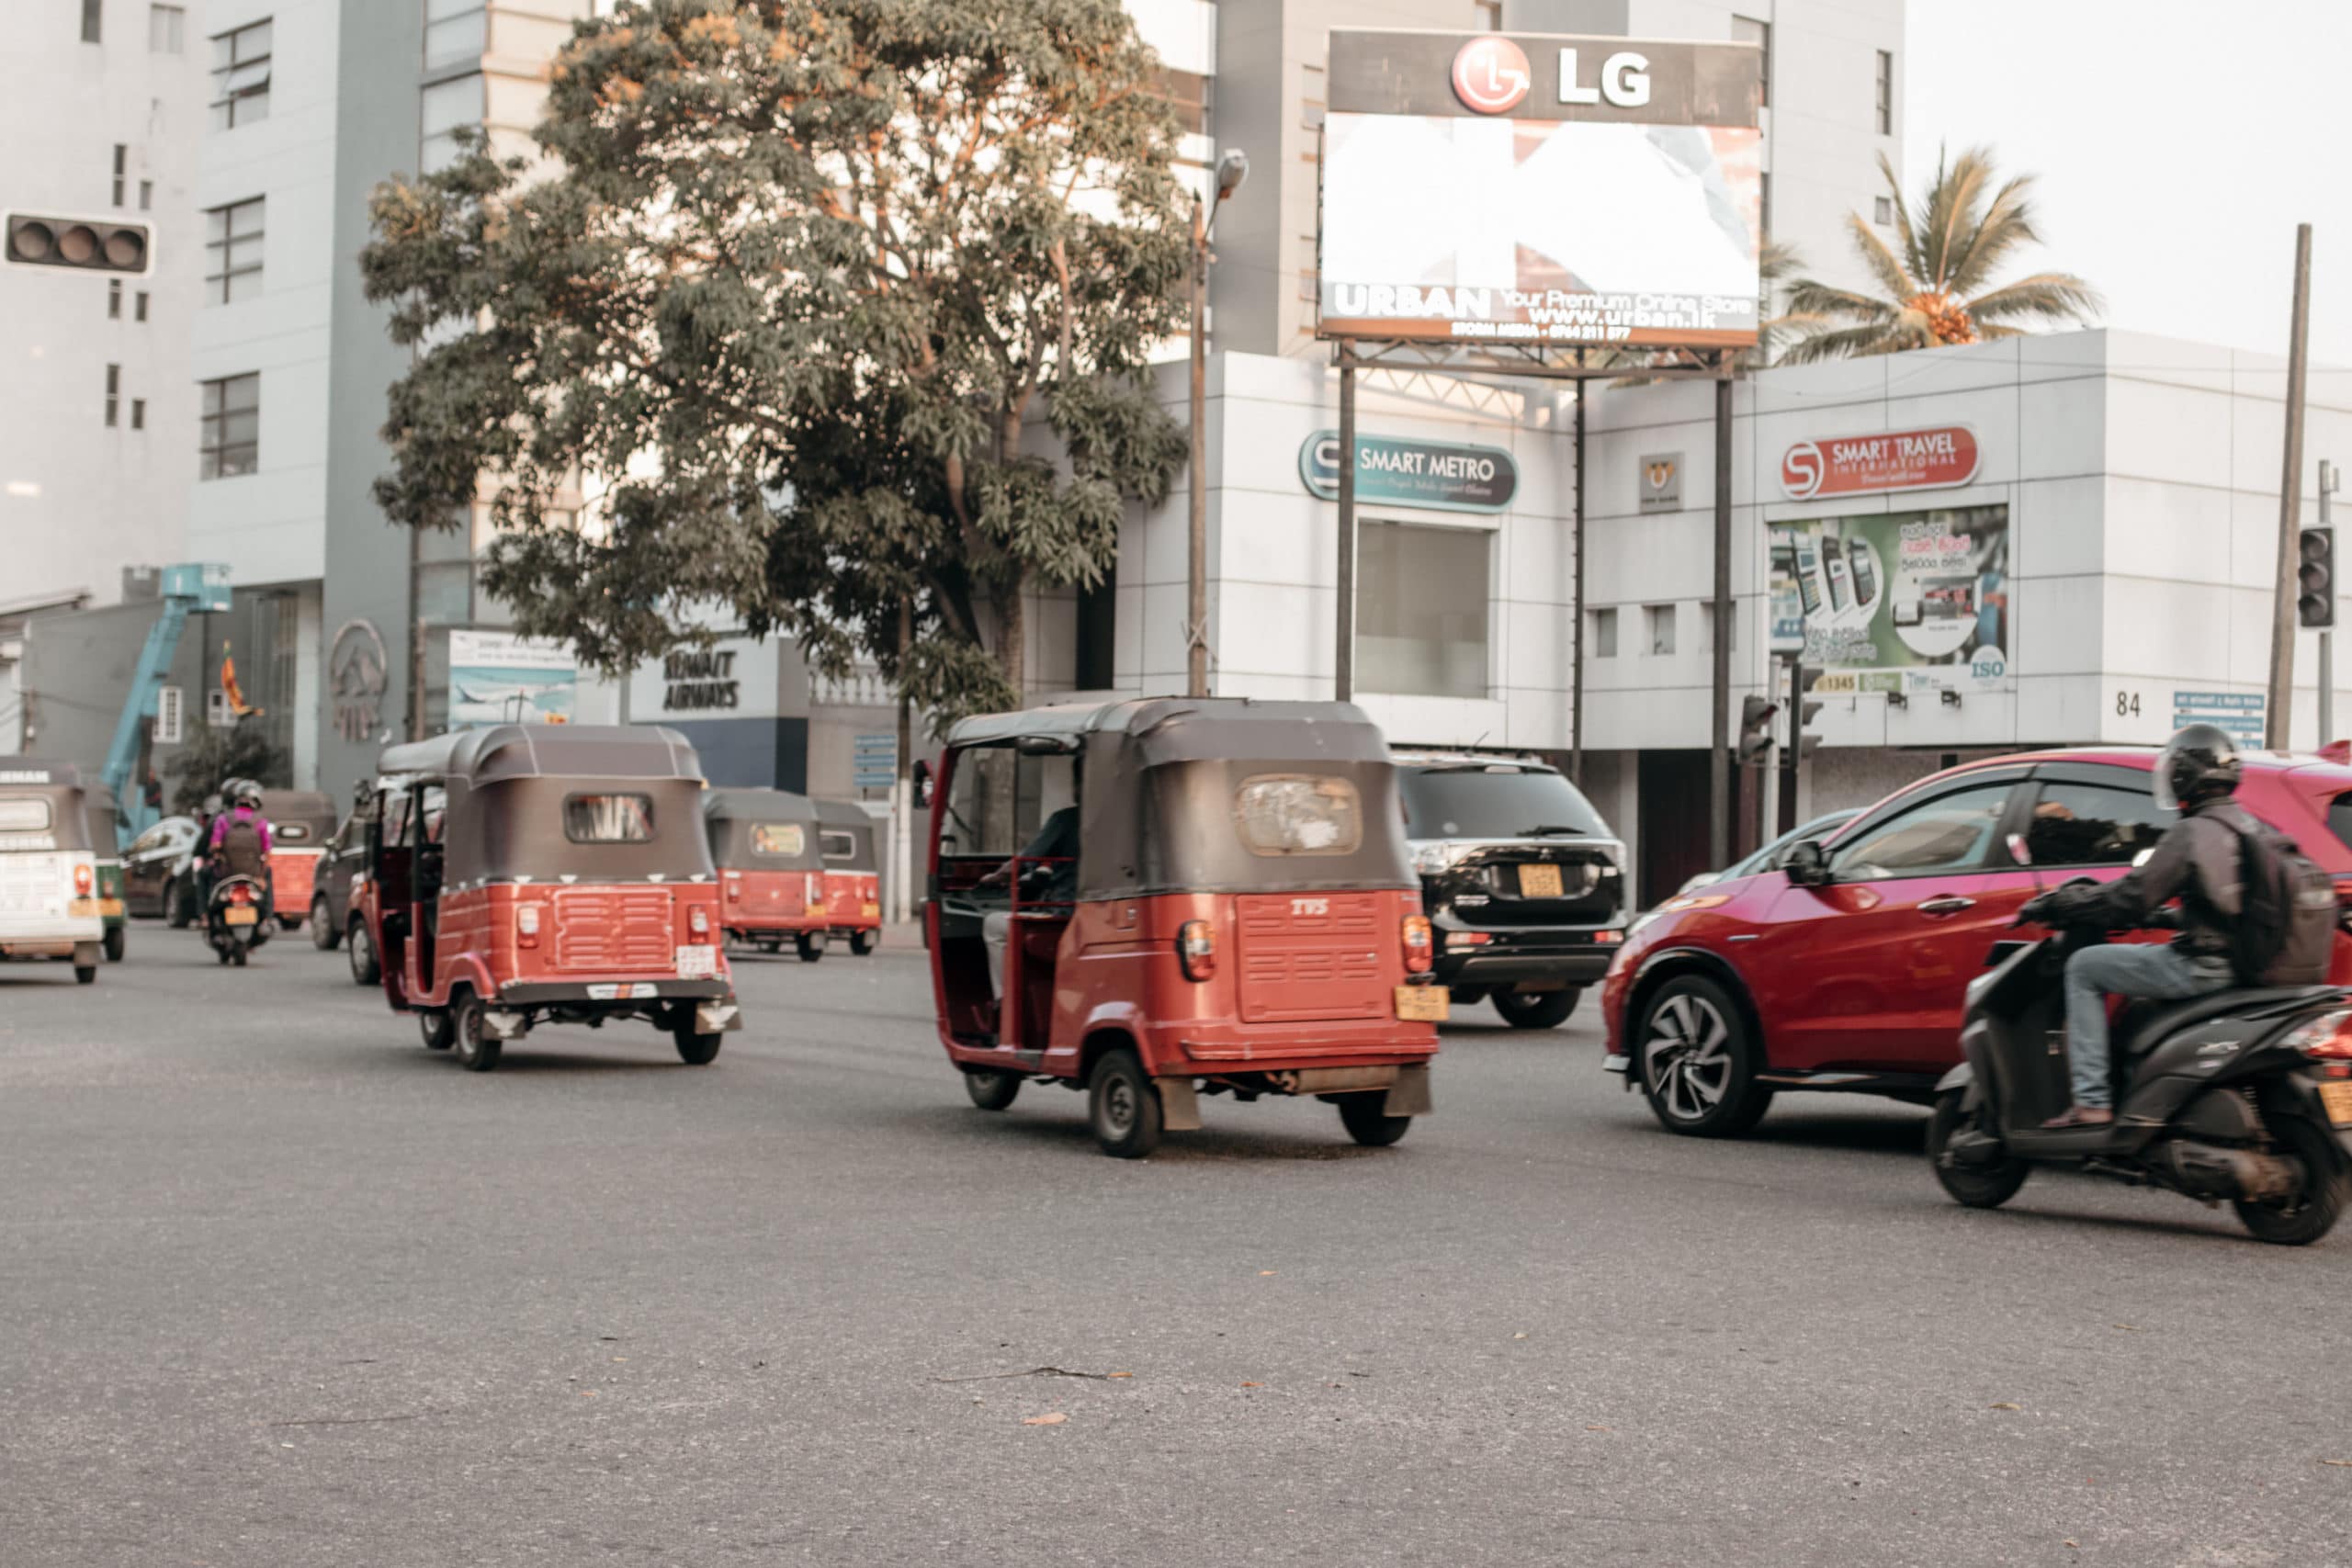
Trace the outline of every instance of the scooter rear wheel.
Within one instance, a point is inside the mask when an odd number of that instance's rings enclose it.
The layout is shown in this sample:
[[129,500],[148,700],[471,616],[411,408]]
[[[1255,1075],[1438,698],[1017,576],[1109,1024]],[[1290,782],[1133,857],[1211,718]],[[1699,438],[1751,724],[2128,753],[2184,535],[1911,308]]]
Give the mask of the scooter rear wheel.
[[1961,1165],[1947,1158],[1948,1145],[1956,1133],[1973,1127],[1979,1114],[1963,1109],[1965,1090],[1951,1090],[1938,1098],[1928,1125],[1926,1145],[1930,1165],[1938,1180],[1951,1198],[1966,1206],[1989,1209],[2002,1205],[2020,1189],[2031,1172],[2029,1161],[2007,1156],[1988,1166]]
[[2306,1173],[2302,1189],[2289,1203],[2278,1204],[2235,1201],[2233,1205],[2240,1221],[2257,1240],[2277,1245],[2300,1246],[2320,1241],[2334,1226],[2352,1194],[2352,1174],[2347,1172],[2333,1134],[2301,1117],[2271,1116],[2267,1125],[2280,1154],[2294,1158]]

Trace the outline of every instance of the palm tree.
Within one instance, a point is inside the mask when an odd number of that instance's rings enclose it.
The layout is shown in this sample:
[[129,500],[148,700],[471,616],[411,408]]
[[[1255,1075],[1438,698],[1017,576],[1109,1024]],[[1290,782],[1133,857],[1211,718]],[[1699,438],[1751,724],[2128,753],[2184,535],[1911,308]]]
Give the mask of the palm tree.
[[1843,289],[1808,277],[1789,286],[1786,324],[1804,330],[1781,354],[1781,363],[1799,363],[2018,336],[2023,321],[2064,321],[2086,320],[2104,309],[2098,291],[2075,274],[2043,271],[1982,293],[2004,260],[2021,246],[2041,243],[2030,194],[2034,175],[2012,176],[1985,200],[1995,177],[1990,149],[1973,147],[1949,162],[1939,155],[1939,169],[1916,209],[1907,209],[1899,180],[1883,152],[1878,160],[1891,194],[1898,247],[1890,247],[1858,212],[1847,220],[1855,245],[1884,296]]

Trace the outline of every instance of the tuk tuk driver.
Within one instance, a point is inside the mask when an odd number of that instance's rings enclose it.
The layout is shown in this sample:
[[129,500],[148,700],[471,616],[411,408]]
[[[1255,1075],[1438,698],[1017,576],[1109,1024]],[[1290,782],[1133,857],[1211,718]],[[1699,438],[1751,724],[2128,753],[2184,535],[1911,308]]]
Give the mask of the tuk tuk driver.
[[[1075,901],[1077,858],[1079,851],[1079,808],[1074,803],[1052,811],[1027,845],[1019,852],[1018,861],[1045,860],[1052,863],[1028,868],[1032,884],[1022,890],[1026,900],[1068,905]],[[989,952],[998,996],[1002,998],[1007,979],[1006,955],[1013,917],[1010,908],[990,911],[983,918],[983,936]],[[979,888],[1010,887],[1015,862],[1010,862],[978,883]]]

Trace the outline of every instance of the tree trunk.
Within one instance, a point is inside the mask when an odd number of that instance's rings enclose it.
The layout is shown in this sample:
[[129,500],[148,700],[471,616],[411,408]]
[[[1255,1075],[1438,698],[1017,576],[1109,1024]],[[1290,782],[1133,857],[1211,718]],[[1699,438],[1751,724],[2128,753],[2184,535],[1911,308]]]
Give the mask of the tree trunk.
[[996,600],[999,625],[998,653],[1000,662],[1016,694],[1025,702],[1024,653],[1026,568],[1016,568],[1011,581]]

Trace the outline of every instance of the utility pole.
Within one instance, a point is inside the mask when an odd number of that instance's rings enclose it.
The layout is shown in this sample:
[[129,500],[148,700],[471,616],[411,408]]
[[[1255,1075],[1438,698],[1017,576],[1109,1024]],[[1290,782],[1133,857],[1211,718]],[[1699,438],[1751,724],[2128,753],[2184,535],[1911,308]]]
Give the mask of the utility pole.
[[2303,450],[2312,226],[2298,224],[2285,403],[2285,432],[2278,551],[2274,586],[2274,614],[2265,719],[2266,745],[2274,750],[2290,748],[2295,636],[2298,621],[2301,495]]
[[1712,663],[1713,697],[1709,758],[1709,866],[1720,869],[1730,863],[1730,670],[1734,615],[1731,591],[1732,436],[1733,398],[1732,360],[1727,352],[1719,356],[1715,392],[1714,512]]
[[[1570,778],[1581,788],[1585,717],[1584,713],[1585,689],[1586,507],[1587,395],[1590,383],[1579,376],[1573,383],[1576,398],[1573,431],[1573,513],[1574,519],[1572,608]],[[1580,372],[1585,367],[1585,349],[1576,349],[1576,366]]]
[[1221,155],[1215,172],[1215,188],[1211,201],[1196,197],[1193,207],[1190,265],[1190,461],[1188,492],[1188,592],[1186,626],[1187,694],[1194,698],[1209,696],[1209,660],[1207,592],[1205,390],[1206,344],[1205,297],[1207,272],[1212,257],[1208,243],[1215,211],[1246,179],[1249,165],[1243,152],[1229,149]]
[[911,649],[910,603],[903,592],[899,604],[898,644],[897,768],[892,791],[890,877],[892,890],[891,917],[894,923],[910,919],[914,905],[911,884],[914,798],[912,785],[911,729],[910,707],[906,693],[906,667]]
[[1356,434],[1355,363],[1353,340],[1340,339],[1338,347],[1340,372],[1340,469],[1338,477],[1338,527],[1335,679],[1334,698],[1340,702],[1352,701],[1356,547]]

